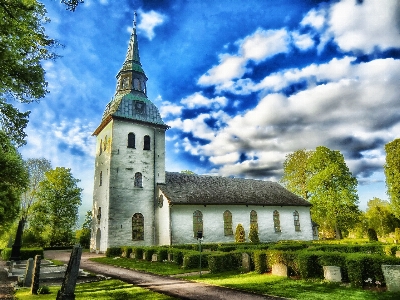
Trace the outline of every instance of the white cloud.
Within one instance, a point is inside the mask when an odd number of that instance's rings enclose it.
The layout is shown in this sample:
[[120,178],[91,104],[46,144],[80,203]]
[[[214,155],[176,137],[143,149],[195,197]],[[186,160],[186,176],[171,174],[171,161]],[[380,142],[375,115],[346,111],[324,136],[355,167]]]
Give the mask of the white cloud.
[[311,9],[306,15],[300,23],[300,25],[304,27],[306,26],[310,26],[318,31],[322,30],[324,28],[326,21],[326,11],[323,9],[317,10],[315,9]]
[[197,92],[181,100],[181,103],[185,105],[190,109],[198,108],[199,107],[203,107],[219,109],[226,106],[227,102],[227,98],[218,96],[214,98],[211,99],[203,96],[201,92]]
[[165,118],[171,115],[172,116],[180,116],[183,108],[183,106],[177,105],[167,101],[163,101],[161,106],[160,107],[160,114],[162,118]]
[[314,46],[314,42],[312,38],[309,34],[301,34],[295,31],[292,34],[293,41],[296,47],[303,51],[307,50],[313,47]]
[[232,79],[239,78],[245,74],[246,70],[245,66],[247,62],[243,57],[234,55],[235,56],[225,54],[220,56],[220,64],[211,68],[207,73],[201,76],[197,82],[201,85],[208,85],[221,84]]
[[166,16],[157,12],[153,10],[146,12],[139,10],[139,14],[141,18],[140,22],[137,26],[138,30],[146,35],[149,40],[153,39],[155,35],[154,30],[154,28],[164,23],[166,19]]

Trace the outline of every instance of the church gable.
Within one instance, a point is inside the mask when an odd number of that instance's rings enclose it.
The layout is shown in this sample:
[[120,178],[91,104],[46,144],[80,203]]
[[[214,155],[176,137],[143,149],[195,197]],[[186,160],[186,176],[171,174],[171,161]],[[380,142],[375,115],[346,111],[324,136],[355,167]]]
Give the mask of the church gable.
[[168,199],[170,203],[174,205],[183,204],[201,204],[205,205],[214,204],[238,204],[253,205],[276,206],[311,206],[311,204],[305,200],[290,192],[279,184],[274,182],[249,179],[231,178],[216,176],[191,175],[179,173],[166,172],[166,181],[165,185],[159,185],[160,189]]

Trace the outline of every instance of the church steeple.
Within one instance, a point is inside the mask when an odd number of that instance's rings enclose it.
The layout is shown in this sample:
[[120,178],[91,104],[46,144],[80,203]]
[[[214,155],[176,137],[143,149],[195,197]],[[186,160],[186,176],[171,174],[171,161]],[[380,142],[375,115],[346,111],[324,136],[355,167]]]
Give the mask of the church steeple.
[[134,17],[133,27],[131,35],[125,60],[120,70],[117,75],[117,82],[116,95],[130,93],[134,92],[138,92],[146,95],[146,84],[147,78],[144,71],[141,66],[139,52],[138,41],[136,31],[136,11]]

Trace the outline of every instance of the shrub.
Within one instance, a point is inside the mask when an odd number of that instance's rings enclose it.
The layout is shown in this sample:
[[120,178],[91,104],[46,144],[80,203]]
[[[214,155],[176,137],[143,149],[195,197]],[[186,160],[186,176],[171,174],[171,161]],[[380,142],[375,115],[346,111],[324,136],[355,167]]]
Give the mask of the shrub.
[[208,255],[208,267],[211,273],[216,273],[225,271],[236,270],[240,269],[241,265],[241,253],[237,252],[232,252],[228,253],[217,253]]
[[400,243],[400,228],[395,228],[395,238],[394,238],[396,242],[396,243]]
[[150,261],[152,260],[152,256],[156,251],[157,250],[153,247],[143,247],[143,257],[146,261]]
[[4,261],[8,261],[10,259],[11,255],[11,253],[12,249],[10,248],[4,248],[1,253],[1,256]]
[[316,278],[322,278],[323,276],[323,270],[321,265],[318,260],[319,256],[323,253],[322,251],[316,252],[304,251],[302,251],[298,253],[297,260],[299,271],[300,274],[303,279]]
[[[44,257],[43,254],[43,248],[21,248],[20,251],[20,259],[22,260],[26,260],[30,258],[34,258],[37,255],[41,255],[42,259]],[[7,261],[9,260],[11,256],[12,248],[4,248],[1,254],[3,260]]]
[[41,286],[37,291],[38,296],[40,294],[50,294],[50,288],[47,286]]
[[164,247],[157,247],[156,249],[157,259],[160,263],[161,262],[168,259],[168,249]]
[[256,273],[261,274],[267,272],[267,256],[265,252],[266,251],[254,251],[252,257],[252,258],[254,262],[254,269]]
[[[186,269],[191,269],[199,267],[200,263],[200,252],[194,251],[188,251],[184,253],[183,262],[183,268]],[[201,256],[201,261],[202,269],[204,266],[204,268],[208,267],[208,258],[209,254],[202,253]]]
[[253,243],[258,243],[260,242],[258,232],[258,226],[254,224],[251,224],[250,226],[249,237],[248,237],[250,242]]
[[121,256],[127,258],[129,258],[131,253],[132,253],[132,248],[127,246],[125,246],[121,248],[122,251]]
[[137,259],[143,259],[143,248],[141,247],[132,247],[132,252],[134,255],[136,260]]
[[121,256],[122,252],[122,248],[120,247],[109,247],[111,248],[107,248],[106,253],[106,257],[114,257]]
[[180,249],[173,248],[169,248],[168,251],[172,256],[172,261],[178,265],[183,265],[184,252],[185,252],[184,250]]
[[242,224],[239,223],[236,228],[235,235],[235,242],[238,243],[244,243],[245,241],[245,231]]
[[396,245],[386,245],[384,248],[384,253],[389,256],[394,256],[396,255],[397,247]]
[[371,228],[368,228],[367,232],[368,238],[368,239],[370,242],[377,241],[378,241],[378,239],[377,234],[375,230]]

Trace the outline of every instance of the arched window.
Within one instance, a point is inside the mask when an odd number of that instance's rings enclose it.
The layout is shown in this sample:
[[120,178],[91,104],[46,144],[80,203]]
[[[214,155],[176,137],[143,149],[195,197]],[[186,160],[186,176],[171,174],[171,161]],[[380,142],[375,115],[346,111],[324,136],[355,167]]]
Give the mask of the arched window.
[[224,227],[224,235],[227,236],[233,235],[232,222],[232,213],[228,210],[227,210],[223,213]]
[[150,136],[146,135],[145,137],[144,135],[144,145],[143,150],[150,150]]
[[253,225],[257,228],[258,231],[258,227],[257,212],[253,210],[250,213],[250,226]]
[[276,209],[273,213],[274,228],[275,232],[281,232],[280,221],[279,213]]
[[126,147],[131,148],[135,148],[135,134],[131,132],[128,135],[128,146]]
[[103,149],[103,142],[101,138],[100,143],[99,152],[100,150],[99,155],[103,154],[102,153]]
[[135,173],[134,182],[134,187],[142,187],[142,174],[140,172],[136,172],[138,173]]
[[134,81],[134,89],[136,90],[140,90],[140,83],[139,79],[135,78]]
[[132,217],[132,240],[144,240],[144,218],[142,214],[140,213],[135,213]]
[[193,232],[195,239],[197,236],[197,232],[199,231],[203,232],[203,216],[201,211],[197,210],[193,213]]
[[100,171],[99,178],[99,186],[102,186],[102,171]]
[[299,213],[296,211],[293,212],[294,221],[295,231],[300,231],[300,228]]

